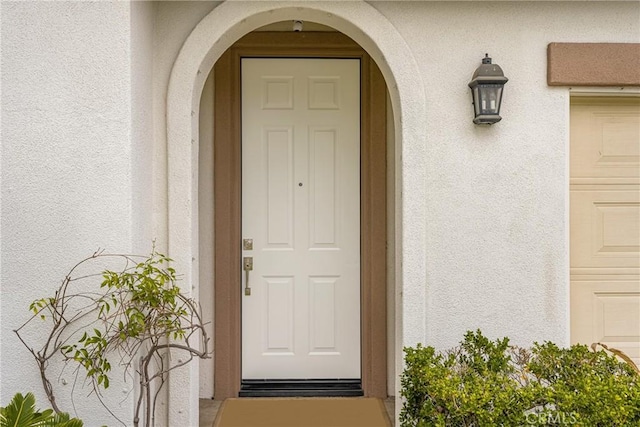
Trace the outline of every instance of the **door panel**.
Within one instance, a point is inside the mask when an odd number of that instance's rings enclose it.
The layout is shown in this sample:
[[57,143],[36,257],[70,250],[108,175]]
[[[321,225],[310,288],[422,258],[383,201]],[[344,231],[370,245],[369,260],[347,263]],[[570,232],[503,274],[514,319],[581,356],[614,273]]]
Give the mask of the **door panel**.
[[572,100],[571,111],[571,335],[572,343],[590,344],[601,342],[625,352],[639,365],[640,358],[640,98],[577,98]]
[[571,193],[571,233],[573,244],[571,255],[571,264],[572,268],[613,267],[631,267],[640,268],[640,193],[637,187],[626,189],[619,185],[617,189],[595,188],[578,188],[574,187]]
[[249,272],[250,295],[244,295],[242,305],[242,378],[254,379],[360,378],[360,104],[359,59],[272,59],[244,58],[242,62],[242,237],[253,241],[253,249],[243,251],[243,257],[253,257],[253,270]]
[[640,178],[640,118],[637,101],[623,99],[616,101],[604,99],[600,100],[592,98],[592,102],[573,102],[571,116],[571,140],[577,142],[571,146],[571,177],[574,182],[581,182],[581,178],[593,181],[597,179],[606,179],[603,183],[608,184],[612,183],[614,178]]

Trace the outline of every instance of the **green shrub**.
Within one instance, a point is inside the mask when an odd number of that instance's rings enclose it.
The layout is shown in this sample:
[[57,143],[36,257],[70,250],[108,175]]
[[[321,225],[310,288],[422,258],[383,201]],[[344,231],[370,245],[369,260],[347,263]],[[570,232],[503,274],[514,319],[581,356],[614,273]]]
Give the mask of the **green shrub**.
[[20,392],[15,395],[9,405],[0,409],[0,427],[83,427],[83,422],[76,418],[70,419],[69,415],[65,413],[55,414],[52,409],[41,411],[35,409],[35,398],[33,394],[29,392],[24,397]]
[[535,425],[627,426],[640,426],[640,376],[628,365],[602,351],[591,352],[586,346],[578,345],[562,350],[552,343],[537,344],[530,350],[510,346],[507,338],[491,341],[478,332],[467,332],[459,347],[444,353],[438,353],[431,347],[404,348],[406,368],[401,379],[404,402],[400,417],[402,427],[451,426],[512,426]]
[[559,418],[563,414],[571,414],[577,425],[602,426],[640,426],[640,378],[628,364],[620,362],[614,357],[609,355],[604,351],[591,351],[585,345],[575,345],[568,349],[561,349],[551,342],[540,345],[536,344],[533,349],[534,356],[528,366],[537,383],[543,386],[542,401],[546,404],[544,411],[550,414],[551,419]]

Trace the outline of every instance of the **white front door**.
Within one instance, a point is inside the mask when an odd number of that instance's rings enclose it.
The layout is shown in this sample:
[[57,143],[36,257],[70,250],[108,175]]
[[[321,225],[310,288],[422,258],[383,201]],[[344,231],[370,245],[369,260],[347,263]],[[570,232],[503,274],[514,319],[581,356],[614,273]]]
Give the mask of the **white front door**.
[[[243,257],[252,257],[253,269],[248,273],[250,296],[243,292],[242,313],[242,379],[360,379],[360,62],[356,59],[308,59],[244,58],[242,62],[242,217]],[[247,274],[243,271],[243,286],[247,285]]]

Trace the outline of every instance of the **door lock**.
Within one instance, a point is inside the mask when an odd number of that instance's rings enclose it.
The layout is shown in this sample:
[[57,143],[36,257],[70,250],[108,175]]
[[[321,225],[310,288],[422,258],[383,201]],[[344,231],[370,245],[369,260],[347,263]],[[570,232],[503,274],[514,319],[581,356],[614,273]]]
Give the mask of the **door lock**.
[[245,291],[244,289],[245,296],[250,296],[251,294],[251,289],[249,285],[249,274],[252,269],[253,271],[253,257],[244,257],[243,260],[243,269],[245,272]]

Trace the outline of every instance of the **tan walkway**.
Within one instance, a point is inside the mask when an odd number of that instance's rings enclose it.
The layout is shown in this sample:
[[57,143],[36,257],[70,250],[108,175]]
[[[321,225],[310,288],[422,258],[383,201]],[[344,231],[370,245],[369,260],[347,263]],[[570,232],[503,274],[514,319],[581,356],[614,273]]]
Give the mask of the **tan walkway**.
[[[200,399],[200,422],[199,427],[212,427],[213,423],[222,403],[221,401],[205,399]],[[384,401],[384,407],[389,420],[394,420],[394,406],[395,400],[391,397]],[[316,416],[307,423],[303,424],[300,423],[299,417],[295,417],[295,423],[296,427],[301,427],[307,424],[313,426],[322,425],[317,423],[318,421],[318,416]],[[354,426],[359,425],[365,425],[358,421],[354,421],[353,423],[349,424]],[[252,400],[257,401],[264,400],[266,399],[242,399],[243,401]],[[364,421],[366,417],[359,416],[355,418]],[[372,406],[368,409],[378,410],[377,406]],[[310,408],[306,408],[303,413],[308,413]],[[389,426],[393,424],[389,422],[385,424]],[[300,401],[310,399],[297,399]],[[292,408],[295,412],[296,408],[292,407]]]

